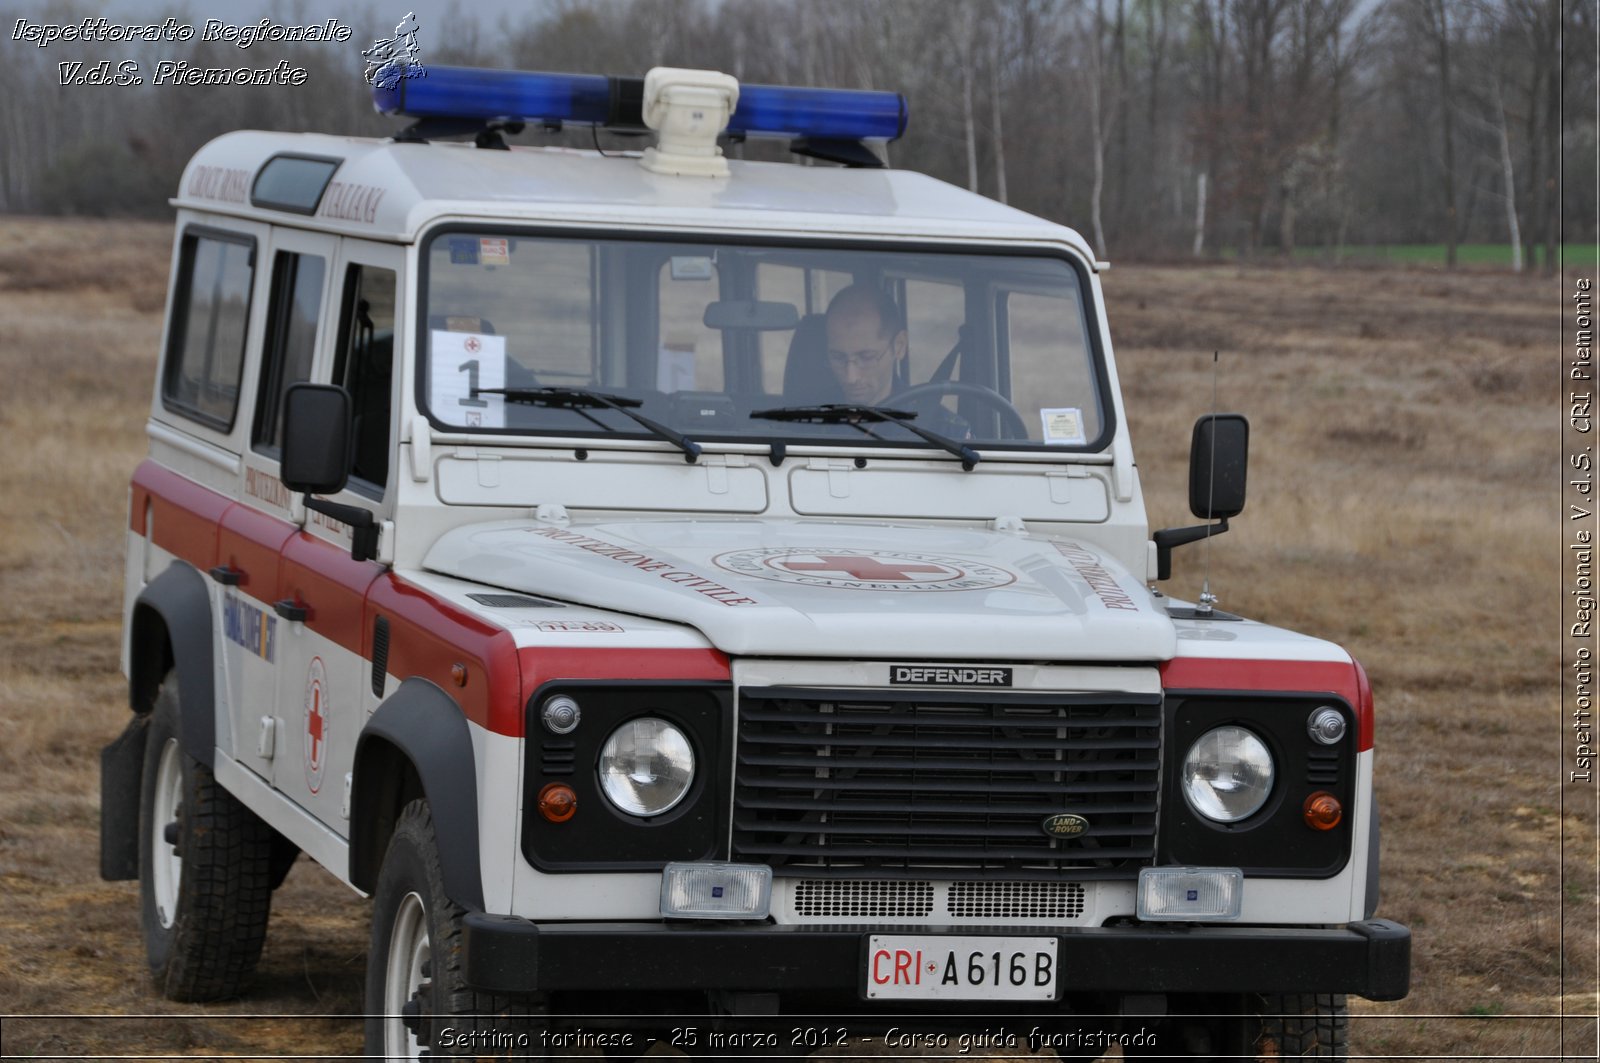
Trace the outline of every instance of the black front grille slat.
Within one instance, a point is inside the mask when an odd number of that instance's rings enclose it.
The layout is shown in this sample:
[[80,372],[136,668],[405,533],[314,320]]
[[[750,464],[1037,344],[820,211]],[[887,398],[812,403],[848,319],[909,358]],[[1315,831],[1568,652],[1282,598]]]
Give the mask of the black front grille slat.
[[[1024,757],[1001,762],[992,758],[981,762],[974,759],[895,757],[874,757],[871,762],[874,769],[904,768],[947,770],[955,772],[975,771],[1037,774],[1043,772],[1070,773],[1098,773],[1135,770],[1154,770],[1159,766],[1156,758],[1098,763],[1068,763],[1064,761],[1034,757]],[[851,767],[855,762],[832,757],[812,755],[765,756],[754,754],[740,754],[739,763],[758,767],[806,769],[816,768],[839,769]]]
[[[769,688],[745,691],[741,697],[733,833],[735,856],[761,860],[792,871],[885,867],[953,873],[1008,870],[1025,874],[1091,867],[1097,876],[1130,879],[1153,859],[1159,767],[1160,699],[1156,695],[837,691]],[[1089,822],[1078,835],[1056,838],[1043,830],[1046,818],[1070,811]]]
[[[893,866],[897,863],[922,863],[930,865],[968,860],[976,856],[999,860],[1029,862],[1037,860],[1039,853],[1033,849],[978,846],[974,848],[940,847],[928,846],[887,853],[880,846],[828,846],[829,858],[843,858],[857,862],[872,857],[875,866]],[[1074,862],[1085,863],[1116,859],[1141,859],[1147,861],[1153,856],[1153,847],[1132,847],[1076,850],[1054,862],[1051,866],[1074,867]],[[811,856],[816,852],[812,846],[789,845],[740,847],[744,856]]]
[[[740,717],[754,723],[808,724],[822,722],[863,726],[898,726],[919,718],[907,713],[885,714],[858,711],[864,707],[856,703],[841,702],[837,712],[769,712],[753,711]],[[948,728],[968,727],[978,730],[1001,728],[1017,729],[1054,730],[1061,726],[1061,720],[1055,716],[1029,715],[1008,716],[1002,719],[971,715],[942,713],[938,715],[919,717],[925,722],[932,722]],[[1154,730],[1159,727],[1159,720],[1125,716],[1096,720],[1098,726],[1110,726]]]
[[[1110,739],[1085,739],[1067,742],[1043,738],[993,738],[954,734],[931,735],[921,739],[906,734],[880,735],[870,732],[858,732],[840,725],[839,721],[825,721],[834,724],[832,736],[837,739],[854,738],[869,739],[882,748],[940,748],[1018,750],[1128,749],[1135,750],[1153,750],[1159,748],[1159,740],[1154,734],[1119,741]],[[764,743],[776,746],[801,746],[814,749],[815,737],[802,732],[785,732],[764,737]]]
[[[1060,813],[1085,814],[1092,811],[1102,814],[1128,813],[1155,814],[1157,804],[1152,800],[1147,802],[1118,803],[1100,802],[1074,804],[1070,802],[1049,804],[1013,801],[1004,803],[996,802],[994,807],[1009,813],[1043,817]],[[831,805],[835,815],[854,811],[869,812],[897,812],[905,810],[905,803],[855,799],[840,797]],[[794,808],[793,802],[742,796],[735,801],[739,808],[776,811]],[[962,813],[971,811],[970,805],[918,801],[916,808],[919,813]]]
[[[1013,794],[1040,794],[1040,784],[1019,782],[993,783],[985,781],[959,782],[935,779],[908,781],[888,779],[852,778],[837,779],[796,776],[792,778],[771,779],[750,783],[751,787],[791,791],[809,790],[894,792],[943,794],[964,793],[979,795],[990,793]],[[1073,783],[1050,786],[1049,792],[1057,795],[1130,792],[1129,786],[1115,783]]]
[[[833,821],[817,828],[816,833],[837,836],[870,836],[880,838],[891,835],[898,837],[939,837],[949,834],[949,824],[918,825],[910,822],[896,826],[889,826],[879,823],[854,824],[847,821]],[[986,838],[996,837],[1038,839],[1042,846],[1058,840],[1049,838],[1036,826],[1031,828],[1020,825],[984,824]],[[1070,842],[1076,845],[1082,838],[1112,836],[1120,837],[1141,836],[1149,837],[1154,835],[1154,824],[1135,827],[1123,825],[1101,828],[1091,828],[1084,833],[1073,837]],[[735,818],[735,831],[746,831],[752,834],[773,832],[779,830],[756,821]],[[787,835],[796,831],[784,830]]]

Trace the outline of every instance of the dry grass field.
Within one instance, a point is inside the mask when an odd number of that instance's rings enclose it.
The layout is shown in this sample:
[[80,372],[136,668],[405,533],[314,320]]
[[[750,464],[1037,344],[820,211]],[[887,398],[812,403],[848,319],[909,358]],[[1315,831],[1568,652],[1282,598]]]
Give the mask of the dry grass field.
[[[1544,1017],[1567,1010],[1593,1015],[1595,896],[1593,793],[1560,788],[1565,735],[1559,699],[1561,288],[1553,281],[1489,273],[1237,268],[1113,268],[1105,285],[1142,473],[1156,526],[1184,524],[1189,427],[1210,406],[1212,348],[1221,350],[1220,406],[1252,417],[1250,507],[1211,548],[1210,576],[1224,607],[1342,642],[1366,663],[1376,691],[1385,914],[1415,929],[1413,995],[1397,1004],[1356,1003],[1355,1050],[1365,1056],[1494,1059],[1559,1056],[1561,1024]],[[127,477],[142,454],[172,230],[163,225],[4,219],[0,232],[0,588],[0,1012],[100,1017],[5,1019],[3,1052],[19,1056],[114,1054],[267,1056],[359,1053],[359,1012],[367,929],[366,905],[303,860],[277,897],[258,987],[246,1001],[195,1008],[158,999],[144,977],[135,885],[98,880],[98,749],[121,730],[127,712],[118,659]],[[1179,552],[1174,593],[1198,591],[1203,547]],[[1568,1021],[1568,1051],[1593,1049],[1593,1020]]]

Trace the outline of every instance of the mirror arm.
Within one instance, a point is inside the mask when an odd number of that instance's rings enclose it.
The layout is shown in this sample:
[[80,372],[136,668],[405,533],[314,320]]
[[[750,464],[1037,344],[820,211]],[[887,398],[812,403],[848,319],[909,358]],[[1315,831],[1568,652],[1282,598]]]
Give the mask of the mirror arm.
[[1175,547],[1202,540],[1226,532],[1229,528],[1228,520],[1224,518],[1219,523],[1178,528],[1161,529],[1153,533],[1152,537],[1157,547],[1158,557],[1158,580],[1170,579],[1171,573],[1171,553]]
[[323,514],[350,526],[352,530],[351,556],[354,561],[374,560],[377,556],[378,534],[379,530],[372,512],[361,507],[331,501],[307,494],[304,499],[305,507],[309,510]]

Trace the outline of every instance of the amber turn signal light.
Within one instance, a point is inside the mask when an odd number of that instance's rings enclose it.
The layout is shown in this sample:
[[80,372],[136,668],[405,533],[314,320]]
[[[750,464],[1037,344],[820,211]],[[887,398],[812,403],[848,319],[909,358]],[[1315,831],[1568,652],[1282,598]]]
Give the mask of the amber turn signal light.
[[570,786],[560,783],[550,783],[543,787],[538,795],[537,804],[541,815],[552,823],[562,823],[572,819],[576,810],[576,795]]
[[1342,820],[1343,809],[1340,802],[1334,795],[1325,791],[1319,791],[1310,795],[1303,804],[1304,819],[1307,826],[1315,830],[1324,831],[1334,829]]

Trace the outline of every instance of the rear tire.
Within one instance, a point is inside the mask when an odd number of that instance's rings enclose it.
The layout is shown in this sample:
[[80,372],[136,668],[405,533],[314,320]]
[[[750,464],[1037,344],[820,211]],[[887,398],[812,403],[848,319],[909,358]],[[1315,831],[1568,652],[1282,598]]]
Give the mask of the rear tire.
[[238,996],[251,982],[261,953],[269,917],[272,886],[273,831],[215,780],[213,773],[183,750],[178,737],[180,713],[176,674],[169,671],[157,694],[150,717],[141,778],[139,844],[141,918],[149,968],[157,990],[172,1001],[210,1001]]
[[530,1000],[476,992],[464,982],[462,935],[464,910],[446,897],[432,816],[425,800],[415,800],[404,807],[396,823],[376,884],[366,983],[365,1054],[383,1059],[416,1060],[425,1048],[435,1056],[544,1058]]

